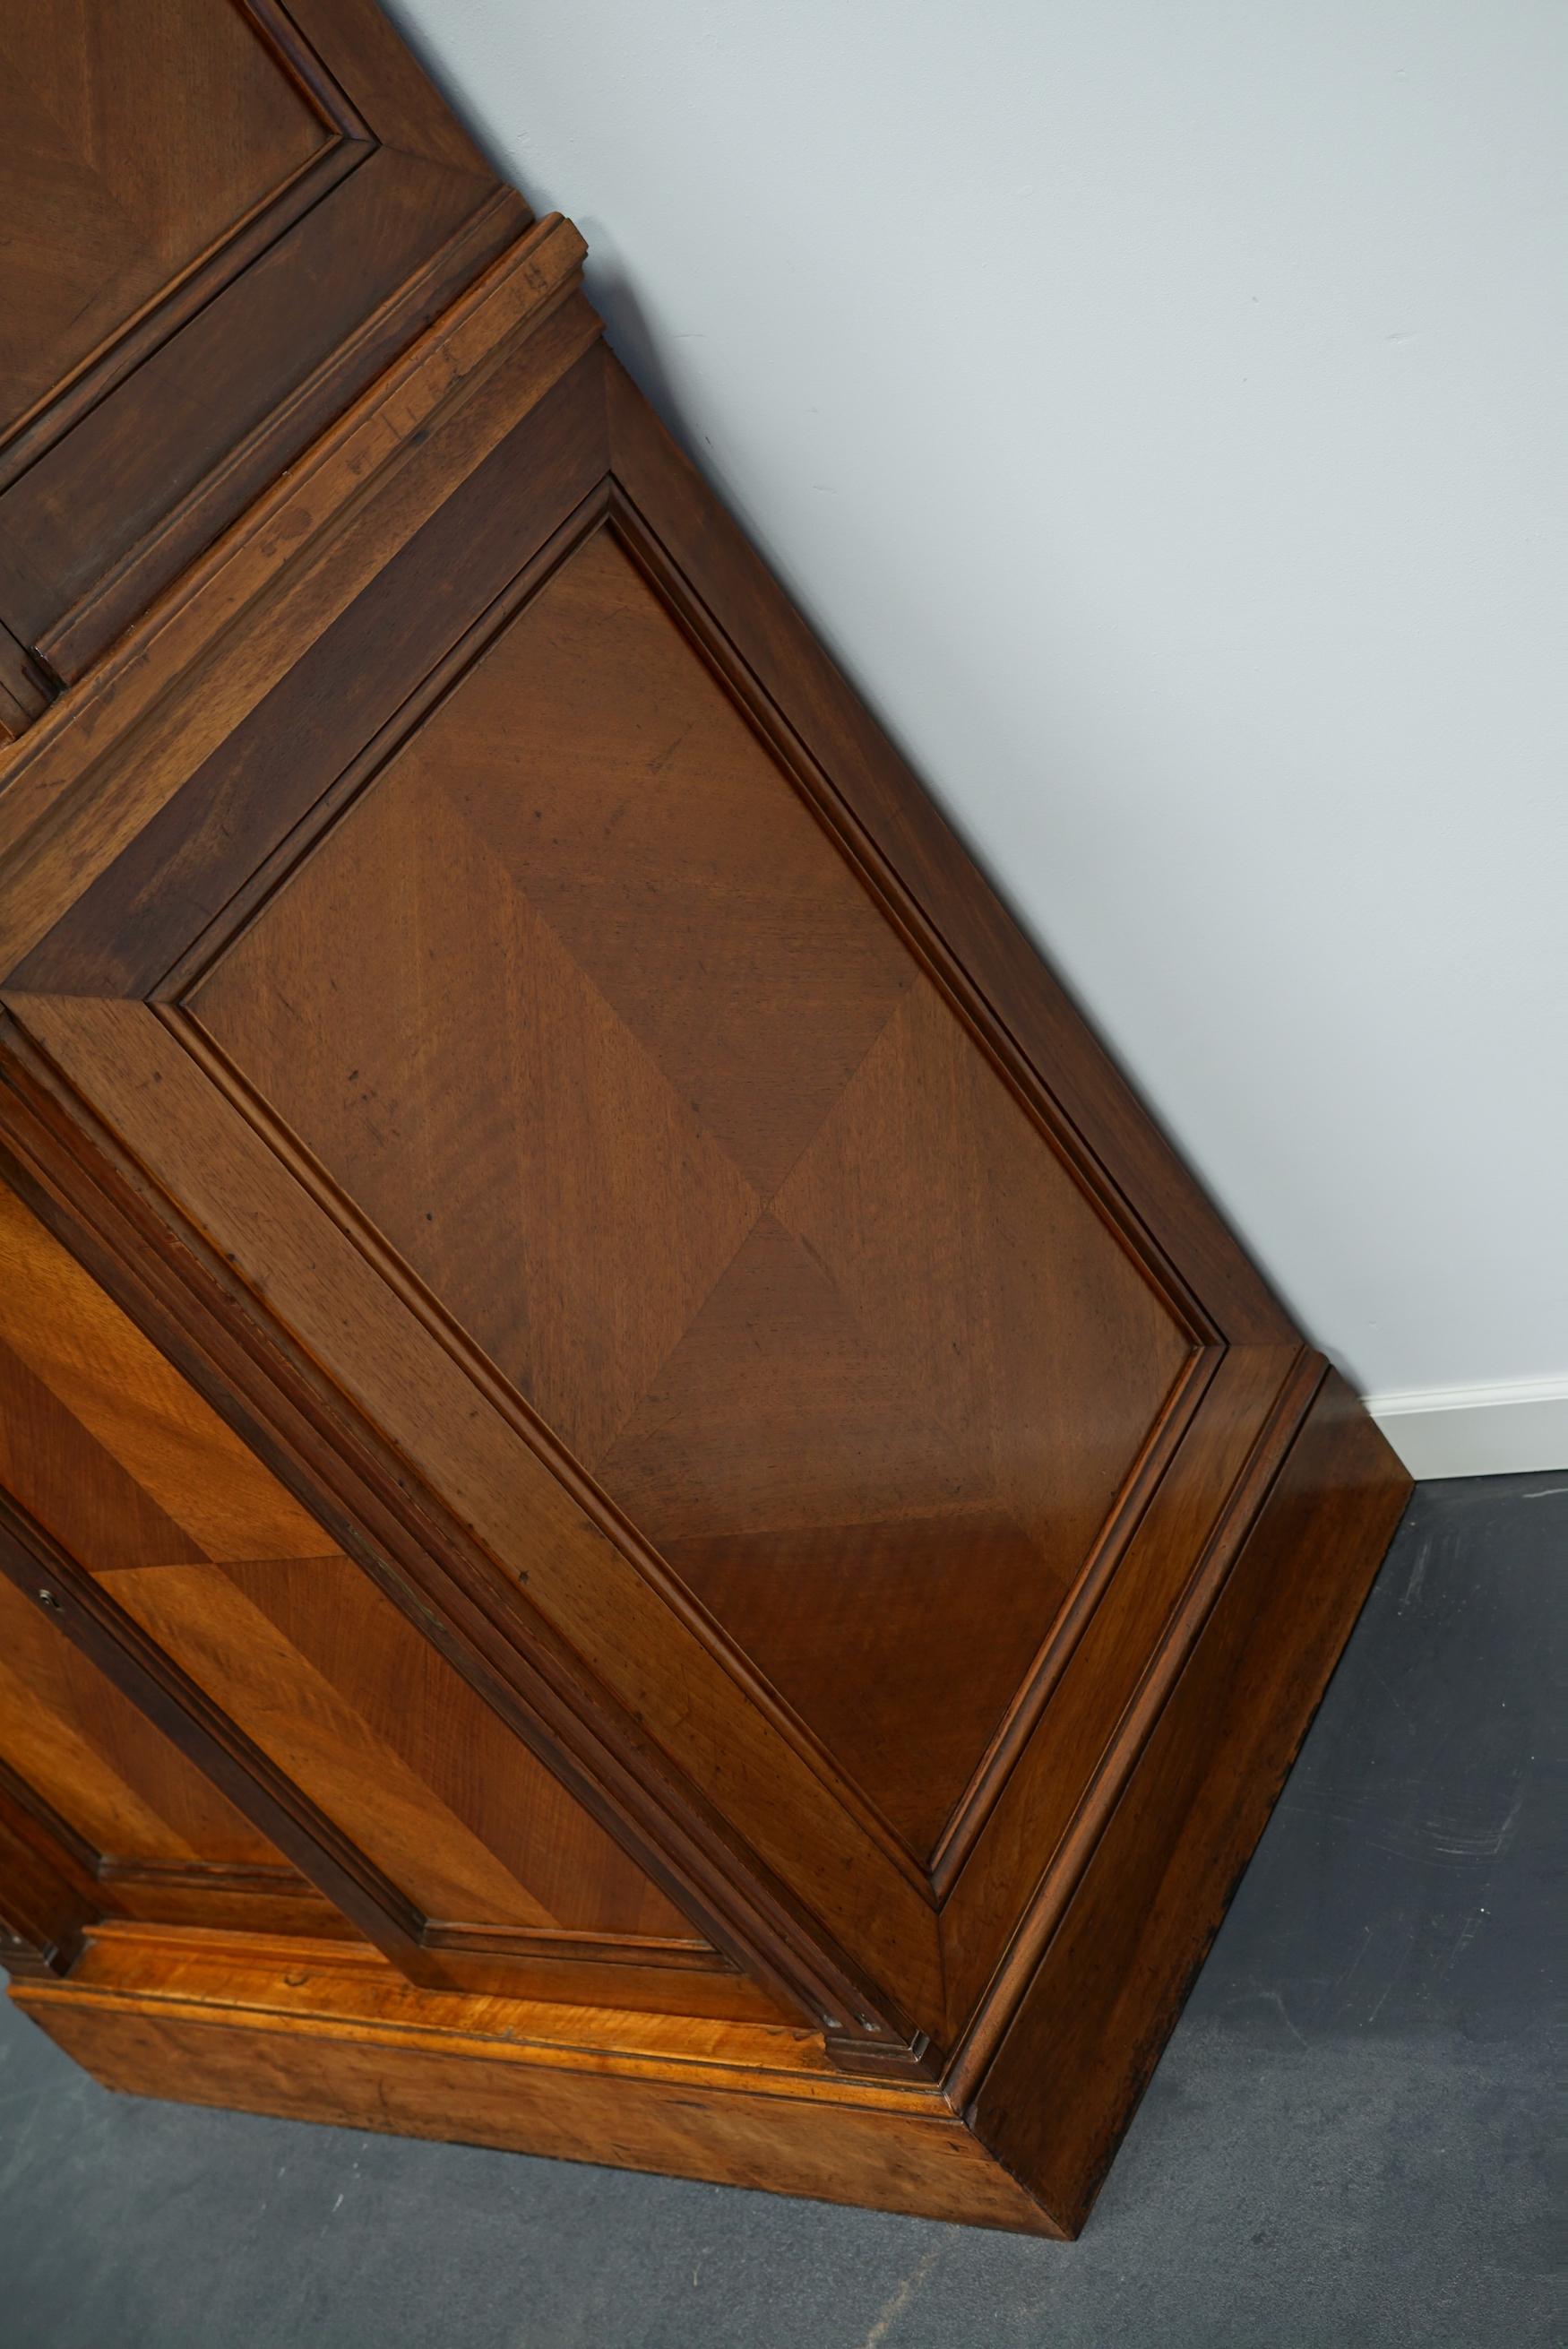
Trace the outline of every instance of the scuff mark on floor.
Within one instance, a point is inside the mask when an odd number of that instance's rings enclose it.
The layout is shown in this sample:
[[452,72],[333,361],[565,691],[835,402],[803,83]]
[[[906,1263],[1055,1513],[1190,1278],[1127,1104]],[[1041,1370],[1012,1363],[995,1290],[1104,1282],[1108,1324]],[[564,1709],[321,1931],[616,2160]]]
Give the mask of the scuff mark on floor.
[[1416,1600],[1423,1585],[1436,1539],[1435,1533],[1429,1533],[1420,1542],[1399,1606],[1401,1613]]
[[886,2302],[865,2336],[861,2349],[876,2349],[887,2339],[891,2327],[907,2309],[917,2292],[923,2287],[937,2258],[937,2248],[928,2251],[912,2271],[900,2284]]

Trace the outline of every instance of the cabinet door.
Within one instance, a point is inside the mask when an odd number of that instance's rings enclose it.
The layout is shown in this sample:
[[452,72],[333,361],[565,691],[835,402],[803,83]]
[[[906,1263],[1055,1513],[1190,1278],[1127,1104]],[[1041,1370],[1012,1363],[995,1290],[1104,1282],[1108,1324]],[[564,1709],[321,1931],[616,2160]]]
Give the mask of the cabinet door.
[[[13,1578],[0,1618],[18,1631],[0,1676],[5,1708],[0,1755],[36,1780],[95,1850],[156,1870],[207,1861],[242,1870],[276,1859],[263,1825],[409,1975],[435,1986],[489,1987],[727,2012],[761,2003],[669,1896],[454,1668],[384,1585],[341,1547],[15,1195],[0,1189],[0,1483],[6,1495],[0,1548]],[[223,1784],[228,1799],[175,1755],[187,1819],[135,1795],[158,1732],[112,1687],[101,1710],[42,1609],[90,1647]]]

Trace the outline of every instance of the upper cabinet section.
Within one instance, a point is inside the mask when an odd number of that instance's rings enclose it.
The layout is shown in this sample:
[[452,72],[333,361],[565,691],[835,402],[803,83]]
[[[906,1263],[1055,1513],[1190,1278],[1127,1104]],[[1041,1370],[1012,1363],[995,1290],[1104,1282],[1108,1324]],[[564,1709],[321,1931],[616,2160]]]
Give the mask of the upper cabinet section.
[[18,109],[0,165],[8,230],[8,304],[0,322],[0,429],[17,453],[56,436],[132,358],[138,326],[166,325],[199,306],[237,233],[272,214],[342,140],[341,129],[236,8],[198,9],[182,0],[150,11],[107,11],[89,45],[83,0],[41,0],[42,26],[0,21],[0,51]]
[[42,0],[0,23],[6,104],[0,192],[6,233],[0,246],[0,740],[25,731],[58,685],[79,678],[107,646],[530,220],[521,198],[499,183],[374,9],[347,0]]

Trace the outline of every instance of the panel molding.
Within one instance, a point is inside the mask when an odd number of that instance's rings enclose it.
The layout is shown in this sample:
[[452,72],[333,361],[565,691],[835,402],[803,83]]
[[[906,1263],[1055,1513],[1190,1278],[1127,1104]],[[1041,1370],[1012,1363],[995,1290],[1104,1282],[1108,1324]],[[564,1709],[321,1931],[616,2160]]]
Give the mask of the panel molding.
[[701,1971],[731,1971],[720,1954],[701,1940],[546,1930],[542,1928],[493,1926],[427,1920],[421,1938],[427,1948],[479,1954],[538,1956],[621,1964],[653,1964]]
[[167,1887],[238,1893],[255,1892],[273,1893],[300,1889],[300,1880],[294,1869],[284,1865],[242,1864],[199,1859],[178,1863],[161,1863],[99,1856],[96,1871],[103,1882],[117,1885],[153,1888]]
[[405,698],[346,766],[335,775],[280,843],[213,914],[165,971],[142,990],[140,999],[155,1007],[186,1049],[221,1071],[221,1082],[247,1097],[247,1114],[273,1127],[273,1146],[288,1160],[297,1155],[346,1218],[364,1222],[328,1175],[268,1112],[188,1008],[188,1000],[301,864],[465,677],[506,627],[562,566],[602,526],[610,506],[607,484],[600,480],[455,640],[423,673],[413,678]]

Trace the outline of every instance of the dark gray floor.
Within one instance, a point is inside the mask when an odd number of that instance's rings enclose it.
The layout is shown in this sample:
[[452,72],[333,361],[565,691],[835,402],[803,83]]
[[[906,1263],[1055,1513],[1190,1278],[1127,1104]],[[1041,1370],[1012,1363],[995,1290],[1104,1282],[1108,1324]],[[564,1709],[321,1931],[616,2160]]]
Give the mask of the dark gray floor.
[[1419,1491],[1311,1737],[1082,2241],[1069,2248],[694,2185],[109,2097],[11,2010],[0,2017],[0,2337],[9,2349],[386,2349],[437,2340],[455,2349],[1350,2349],[1350,2344],[1562,2344],[1568,2330],[1552,2277],[1553,1988],[1563,1973],[1548,1920],[1563,1914],[1562,1681],[1552,1661],[1568,1610],[1568,1475],[1428,1486]]

